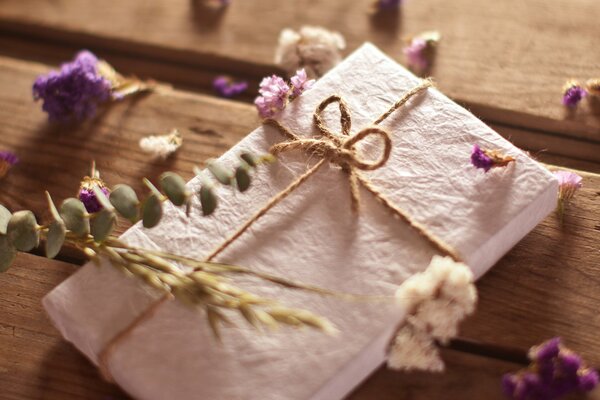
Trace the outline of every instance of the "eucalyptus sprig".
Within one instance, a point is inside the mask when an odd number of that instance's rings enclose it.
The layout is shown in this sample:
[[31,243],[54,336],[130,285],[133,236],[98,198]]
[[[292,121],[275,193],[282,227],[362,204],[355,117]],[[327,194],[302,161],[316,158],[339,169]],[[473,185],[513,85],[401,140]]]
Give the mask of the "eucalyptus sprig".
[[[329,291],[239,266],[198,260],[160,251],[131,247],[112,234],[120,217],[135,222],[141,219],[143,226],[147,228],[155,227],[161,220],[163,213],[163,203],[167,201],[178,207],[184,207],[189,214],[192,194],[188,190],[182,177],[172,172],[167,172],[160,176],[160,190],[148,180],[143,179],[150,192],[141,202],[135,191],[127,185],[117,185],[108,196],[96,184],[92,189],[102,209],[95,213],[88,213],[84,204],[77,198],[67,198],[58,209],[47,191],[48,206],[52,220],[44,225],[39,225],[33,212],[25,210],[12,213],[0,204],[0,273],[8,269],[19,251],[27,252],[39,246],[41,240],[45,241],[46,257],[54,258],[65,244],[76,247],[99,266],[104,258],[116,269],[172,296],[183,304],[204,309],[210,327],[218,338],[220,325],[229,323],[225,313],[229,310],[236,311],[253,326],[275,328],[280,324],[313,327],[329,333],[335,333],[333,325],[326,319],[306,310],[287,307],[274,300],[261,297],[235,285],[232,278],[238,275],[250,275],[268,283],[290,288],[331,295]],[[232,172],[213,159],[207,163],[207,168],[218,183],[234,187],[242,193],[249,188],[251,181],[250,171],[261,164],[273,161],[272,156],[255,156],[246,152],[240,156],[240,163]],[[213,213],[217,205],[213,182],[204,180],[198,193],[204,216]],[[93,166],[92,176],[98,175]]]

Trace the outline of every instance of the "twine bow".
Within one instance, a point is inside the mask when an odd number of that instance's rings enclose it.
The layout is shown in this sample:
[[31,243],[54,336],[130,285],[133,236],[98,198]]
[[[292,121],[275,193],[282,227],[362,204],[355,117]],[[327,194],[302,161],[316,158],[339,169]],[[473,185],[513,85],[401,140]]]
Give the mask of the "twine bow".
[[[248,228],[302,184],[324,164],[330,162],[340,166],[343,171],[348,173],[353,210],[358,211],[360,201],[359,188],[361,186],[371,193],[395,217],[405,222],[440,252],[451,257],[456,261],[462,261],[453,248],[427,230],[425,226],[414,220],[400,208],[395,205],[368,180],[360,174],[359,170],[370,171],[379,168],[388,161],[392,148],[391,136],[384,128],[377,126],[415,95],[434,85],[430,80],[425,80],[406,93],[383,114],[370,125],[353,135],[350,134],[351,126],[351,117],[347,106],[341,97],[336,95],[331,96],[320,103],[313,116],[314,124],[323,137],[319,138],[301,138],[274,119],[264,120],[265,124],[273,126],[289,140],[273,145],[270,150],[274,155],[293,150],[301,150],[321,157],[321,159],[283,190],[272,198],[245,223],[207,257],[205,261],[211,261],[242,235]],[[109,341],[103,348],[98,357],[100,369],[107,380],[111,380],[108,362],[110,356],[121,342],[131,335],[135,328],[152,317],[160,306],[173,296],[168,293],[149,307]],[[354,146],[369,136],[377,136],[383,141],[383,150],[380,158],[373,161],[363,158]],[[338,103],[340,112],[341,135],[331,132],[323,122],[322,113],[331,103]]]
[[[340,96],[332,95],[319,104],[313,116],[313,121],[323,138],[300,138],[282,125],[277,120],[269,119],[264,122],[276,128],[290,140],[276,144],[270,148],[270,152],[275,155],[288,151],[300,149],[329,161],[340,166],[349,176],[352,204],[353,211],[357,211],[360,203],[358,179],[358,170],[370,171],[380,168],[388,161],[392,148],[392,141],[389,133],[384,129],[374,125],[363,129],[354,135],[350,135],[351,125],[351,117],[347,106]],[[377,136],[383,141],[383,150],[380,158],[374,161],[367,160],[361,157],[356,150],[355,145],[370,136]],[[329,130],[323,121],[322,116],[324,110],[332,103],[338,103],[340,112],[341,135],[336,134]]]

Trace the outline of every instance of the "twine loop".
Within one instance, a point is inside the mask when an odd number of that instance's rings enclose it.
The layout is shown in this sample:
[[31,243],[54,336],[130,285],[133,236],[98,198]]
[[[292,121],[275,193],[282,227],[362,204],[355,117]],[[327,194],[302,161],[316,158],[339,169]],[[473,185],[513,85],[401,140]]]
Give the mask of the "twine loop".
[[[277,155],[289,151],[302,150],[311,155],[315,155],[341,167],[343,171],[349,173],[353,209],[357,210],[360,201],[358,187],[357,170],[370,171],[380,168],[389,160],[392,148],[391,136],[388,131],[381,127],[372,124],[353,135],[350,133],[352,122],[348,107],[342,98],[337,95],[333,95],[320,102],[313,115],[313,122],[322,137],[318,138],[300,138],[276,120],[268,118],[264,123],[274,127],[286,136],[289,140],[273,145],[269,150],[272,154]],[[370,136],[377,137],[382,145],[382,150],[379,158],[372,160],[367,159],[360,155],[355,146]],[[335,103],[339,106],[340,116],[341,134],[336,134],[329,129],[321,116],[328,106]]]

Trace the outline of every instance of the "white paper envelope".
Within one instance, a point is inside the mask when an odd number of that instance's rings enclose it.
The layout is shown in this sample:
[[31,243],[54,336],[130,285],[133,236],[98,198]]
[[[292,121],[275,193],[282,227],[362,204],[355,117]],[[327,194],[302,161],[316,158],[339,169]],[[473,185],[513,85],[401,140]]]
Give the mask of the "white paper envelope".
[[[223,329],[223,344],[214,339],[202,311],[191,310],[173,301],[163,305],[151,319],[140,325],[115,351],[108,365],[115,380],[126,391],[138,399],[246,399],[269,400],[341,399],[384,361],[389,341],[403,316],[401,308],[385,303],[354,302],[283,289],[247,278],[235,279],[238,285],[291,306],[306,308],[329,318],[341,332],[336,338],[314,331],[282,327],[279,331],[260,333],[233,314],[237,326]],[[362,173],[393,202],[438,237],[456,249],[478,278],[556,207],[557,182],[547,170],[437,90],[431,89],[417,96],[381,124],[392,134],[393,148],[390,159],[382,168]],[[404,222],[393,218],[366,190],[361,190],[361,208],[358,214],[351,212],[348,175],[335,165],[326,165],[273,209],[216,259],[251,267],[326,288],[369,295],[392,295],[399,284],[412,274],[425,269],[436,250]],[[109,266],[87,265],[46,296],[43,303],[60,332],[94,362],[105,344],[161,295],[134,279],[126,277]],[[281,155],[278,163],[256,170],[251,188],[242,194],[222,188],[219,207],[212,217],[203,217],[196,198],[191,217],[170,205],[159,227],[147,231],[137,224],[124,235],[125,241],[140,247],[158,248],[202,259],[254,213],[319,159],[302,152],[289,152]],[[277,119],[302,138],[317,134],[311,122],[317,104],[334,93],[344,97],[352,116],[352,133],[369,125],[407,91],[419,83],[419,79],[367,43],[316,83],[314,87],[292,102]],[[286,139],[274,128],[259,127],[220,159],[231,166],[242,151],[266,153],[271,145]],[[470,154],[474,142],[486,148],[497,148],[517,159],[507,167],[484,172],[470,165]],[[332,106],[325,111],[327,125],[333,132],[340,132],[339,112]],[[374,141],[358,147],[362,155],[376,158],[381,150]],[[189,183],[190,188],[199,189],[198,177]]]

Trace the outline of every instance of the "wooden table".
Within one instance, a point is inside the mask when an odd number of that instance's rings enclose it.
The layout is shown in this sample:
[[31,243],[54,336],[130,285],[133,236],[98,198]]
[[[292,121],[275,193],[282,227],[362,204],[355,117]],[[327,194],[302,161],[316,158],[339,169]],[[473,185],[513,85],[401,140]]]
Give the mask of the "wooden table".
[[[0,202],[13,210],[32,208],[41,219],[47,216],[43,193],[48,188],[57,199],[72,196],[94,158],[108,183],[127,183],[141,190],[141,177],[155,178],[167,168],[190,178],[193,166],[226,150],[260,123],[253,107],[246,102],[255,92],[255,85],[242,103],[214,98],[209,87],[212,77],[224,71],[255,83],[265,74],[279,71],[271,59],[279,30],[311,23],[339,30],[348,38],[349,51],[368,39],[401,61],[401,36],[436,28],[444,35],[433,72],[442,90],[475,112],[498,131],[545,163],[580,169],[585,184],[567,212],[563,226],[553,214],[524,239],[478,283],[480,298],[477,314],[464,323],[460,338],[443,351],[448,370],[444,375],[390,372],[382,367],[349,398],[354,399],[503,399],[498,382],[503,373],[522,367],[528,347],[558,334],[595,366],[600,367],[599,315],[600,245],[600,159],[600,112],[594,103],[586,102],[574,113],[567,114],[560,104],[560,87],[567,78],[600,77],[600,52],[596,52],[600,26],[597,22],[600,4],[593,0],[520,1],[505,0],[489,4],[472,0],[435,0],[407,1],[400,15],[375,18],[367,13],[369,1],[298,0],[285,2],[274,0],[249,1],[237,0],[219,17],[209,16],[194,1],[90,0],[1,0],[0,17],[0,148],[17,152],[22,161],[0,184]],[[89,362],[59,337],[41,308],[40,298],[84,263],[80,254],[67,250],[51,261],[35,254],[20,254],[14,267],[0,277],[0,399],[119,399],[128,397],[116,387],[104,382]],[[91,124],[63,129],[49,126],[43,113],[30,99],[33,79],[84,46],[92,50],[125,72],[154,77],[178,87],[117,104]],[[137,141],[145,135],[164,133],[175,126],[183,132],[187,142],[174,160],[152,163],[138,150]],[[255,16],[264,21],[257,26]]]

